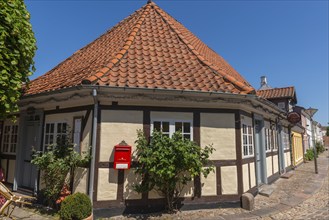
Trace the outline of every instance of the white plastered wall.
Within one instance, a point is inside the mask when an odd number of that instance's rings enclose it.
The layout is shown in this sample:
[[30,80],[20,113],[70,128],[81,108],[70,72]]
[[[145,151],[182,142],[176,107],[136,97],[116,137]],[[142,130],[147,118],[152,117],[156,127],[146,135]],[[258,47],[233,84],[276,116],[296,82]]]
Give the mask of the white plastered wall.
[[117,198],[117,193],[118,181],[117,183],[118,177],[118,171],[113,169],[104,168],[100,168],[99,170],[98,168],[98,178],[97,197],[97,201],[110,200],[116,200]]
[[286,152],[285,155],[285,166],[288,167],[291,165],[291,153],[290,152]]
[[209,196],[213,195],[217,195],[217,185],[216,174],[216,170],[215,168],[214,172],[210,172],[206,179],[202,174],[201,177],[202,195]]
[[[143,130],[143,111],[110,110],[102,110],[100,141],[100,161],[105,162],[114,161],[114,146],[124,140],[128,145],[132,146],[132,152],[134,152],[135,142],[137,139],[137,130]],[[115,200],[117,196],[117,185],[118,171],[113,169],[105,169],[99,168],[97,200],[99,201],[106,200]],[[124,199],[138,199],[142,196],[138,194],[132,189],[132,184],[136,182],[136,177],[132,170],[125,170],[124,175]]]
[[194,190],[194,181],[192,181],[194,180],[190,181],[186,184],[188,185],[185,185],[181,192],[181,197],[189,197],[193,196]]
[[14,179],[14,175],[15,171],[16,160],[9,160],[9,167],[7,180],[9,183],[13,183]]
[[236,166],[225,166],[221,167],[221,173],[222,189],[222,193],[223,195],[228,194],[236,194],[238,193],[237,186],[238,186],[237,179],[237,170]]
[[88,191],[88,178],[89,172],[88,174],[89,169],[85,168],[81,168],[79,167],[75,169],[74,176],[74,181],[73,186],[74,192],[78,192],[85,193],[85,195]]
[[279,155],[274,155],[273,157],[273,161],[274,173],[277,173],[279,171],[278,156]]
[[177,112],[162,112],[152,111],[150,117],[151,115],[151,121],[155,119],[164,119],[180,120],[193,121],[193,113]]
[[271,177],[269,176],[273,175],[272,170],[272,156],[270,156],[266,158],[267,170],[267,177]]
[[256,176],[255,167],[255,163],[250,163],[250,171],[251,175],[250,173],[251,184],[251,188],[255,186],[256,186]]
[[143,130],[143,111],[135,111],[113,110],[103,110],[101,119],[100,150],[100,161],[104,162],[113,161],[114,157],[113,152],[114,146],[119,144],[124,140],[128,145],[132,146],[132,152],[134,152],[135,141],[137,140],[137,130]]
[[249,190],[249,177],[248,164],[243,164],[242,168],[243,174],[243,191],[245,192]]
[[141,199],[142,195],[133,190],[132,185],[135,184],[140,183],[140,178],[135,175],[134,173],[134,169],[129,169],[131,170],[125,170],[124,173],[124,191],[123,195],[124,199]]
[[200,134],[201,148],[208,145],[212,145],[216,150],[211,155],[209,159],[212,160],[232,160],[236,159],[236,151],[235,128],[235,118],[234,114],[228,113],[201,113],[200,124]]

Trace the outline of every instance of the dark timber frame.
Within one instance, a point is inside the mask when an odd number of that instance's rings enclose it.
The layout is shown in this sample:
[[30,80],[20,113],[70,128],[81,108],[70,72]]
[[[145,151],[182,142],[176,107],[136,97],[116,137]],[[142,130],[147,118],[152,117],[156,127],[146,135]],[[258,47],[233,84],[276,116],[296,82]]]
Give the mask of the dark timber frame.
[[[210,202],[239,201],[241,196],[243,193],[243,175],[242,164],[248,164],[249,177],[249,192],[255,195],[258,191],[257,187],[250,188],[251,187],[250,168],[250,163],[255,162],[255,157],[247,158],[242,158],[241,133],[241,115],[252,117],[252,114],[249,113],[242,110],[232,109],[220,109],[198,108],[187,108],[140,106],[119,105],[116,103],[112,103],[112,105],[103,105],[99,104],[98,109],[97,137],[95,167],[93,200],[95,208],[104,208],[120,206],[150,206],[163,204],[163,199],[148,199],[148,193],[142,193],[142,199],[136,200],[124,200],[123,194],[124,192],[124,171],[118,171],[118,177],[117,200],[97,201],[98,181],[98,168],[104,168],[113,169],[113,162],[105,161],[99,161],[100,155],[100,141],[102,110],[120,110],[143,111],[143,131],[149,140],[150,134],[150,117],[151,111],[172,112],[184,112],[193,113],[193,140],[200,145],[200,135],[201,113],[230,113],[234,114],[235,124],[236,160],[213,160],[216,172],[216,196],[201,196],[201,183],[200,178],[195,178],[194,183],[196,196],[193,198],[182,198],[182,201],[187,204],[191,203]],[[238,185],[237,190],[238,194],[230,195],[222,195],[221,168],[224,166],[237,166],[237,177]],[[82,133],[85,128],[89,116],[93,110],[93,105],[86,105],[77,107],[65,108],[61,109],[57,108],[53,110],[48,110],[44,112],[44,119],[47,115],[63,113],[70,113],[80,111],[87,111],[82,121]],[[136,167],[136,163],[133,162],[131,168]],[[44,133],[43,129],[41,137],[43,139]],[[278,176],[274,174],[272,178],[274,179]],[[44,128],[45,119],[43,121],[43,126]]]

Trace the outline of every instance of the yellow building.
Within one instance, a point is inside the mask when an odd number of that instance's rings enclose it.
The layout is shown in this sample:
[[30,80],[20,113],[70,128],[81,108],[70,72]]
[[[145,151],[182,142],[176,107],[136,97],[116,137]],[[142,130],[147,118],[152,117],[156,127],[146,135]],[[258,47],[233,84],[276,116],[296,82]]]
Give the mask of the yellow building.
[[299,127],[295,126],[292,131],[292,136],[291,140],[292,144],[292,152],[293,158],[292,156],[293,162],[293,166],[297,166],[303,162],[303,146],[302,129]]

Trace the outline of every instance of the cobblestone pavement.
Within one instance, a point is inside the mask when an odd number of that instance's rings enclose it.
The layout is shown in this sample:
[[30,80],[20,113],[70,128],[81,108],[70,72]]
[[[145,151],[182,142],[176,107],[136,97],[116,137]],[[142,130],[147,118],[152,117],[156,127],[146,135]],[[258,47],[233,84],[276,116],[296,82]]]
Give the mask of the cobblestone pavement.
[[329,151],[327,151],[318,157],[318,167],[319,173],[315,175],[314,168],[314,162],[308,162],[301,165],[295,170],[293,171],[293,176],[288,179],[279,179],[271,185],[274,189],[273,194],[269,197],[258,195],[255,198],[255,209],[252,211],[247,211],[238,207],[221,207],[213,209],[204,209],[192,211],[183,211],[173,215],[165,214],[137,215],[119,216],[108,218],[117,220],[126,219],[183,219],[198,219],[211,220],[250,219],[252,220],[265,219],[263,220],[272,219],[284,220],[289,219],[315,219],[319,220],[324,219],[329,219],[329,169]]
[[[244,219],[250,219],[254,220],[263,219],[265,220],[272,219],[284,220],[289,219],[329,219],[329,151],[325,152],[318,157],[318,174],[314,174],[314,161],[303,164],[293,171],[293,176],[288,179],[279,179],[271,185],[274,189],[273,194],[269,197],[258,195],[255,198],[255,209],[252,211],[247,211],[241,208],[237,205],[226,206],[225,204],[211,209],[202,209],[190,211],[182,211],[173,215],[157,213],[146,215],[119,215],[109,218],[102,219],[112,219],[116,220],[127,219],[180,219],[184,220],[191,219],[217,220]],[[53,217],[41,215],[39,213],[35,213],[28,209],[17,208],[13,214],[14,219],[54,219]],[[111,213],[104,211],[104,213],[97,213],[96,216],[113,216],[113,212]]]

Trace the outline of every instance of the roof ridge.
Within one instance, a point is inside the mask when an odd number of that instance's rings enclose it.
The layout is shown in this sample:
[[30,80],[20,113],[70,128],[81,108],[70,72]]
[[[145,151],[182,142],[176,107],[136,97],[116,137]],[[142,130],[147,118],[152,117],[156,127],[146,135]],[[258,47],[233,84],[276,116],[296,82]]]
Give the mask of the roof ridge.
[[[212,69],[217,72],[216,68],[221,70],[221,68],[209,62],[205,57],[200,54],[197,50],[185,37],[175,26],[172,22],[167,19],[166,11],[165,13],[160,7],[153,3],[152,5],[154,6],[155,10],[164,20],[170,27],[186,45],[191,51],[200,61],[208,66]],[[253,89],[239,81],[234,77],[227,74],[223,71],[221,71],[221,75],[232,83],[244,90],[247,93],[255,89]],[[207,47],[210,49],[212,48]],[[175,20],[178,22],[176,19]],[[215,51],[214,52],[217,54]]]
[[291,88],[295,89],[295,87],[293,86],[286,86],[284,87],[278,87],[266,89],[258,90],[256,91],[259,92],[269,90],[282,89],[286,89]]
[[125,43],[122,48],[114,57],[108,64],[103,67],[94,74],[85,79],[86,80],[90,82],[93,82],[102,77],[111,70],[114,66],[116,64],[121,60],[132,44],[134,40],[136,35],[139,31],[141,27],[141,26],[145,20],[147,14],[148,14],[150,6],[153,3],[148,3],[144,6],[144,10],[140,16],[141,17],[137,20],[135,25],[127,38],[126,37]]

